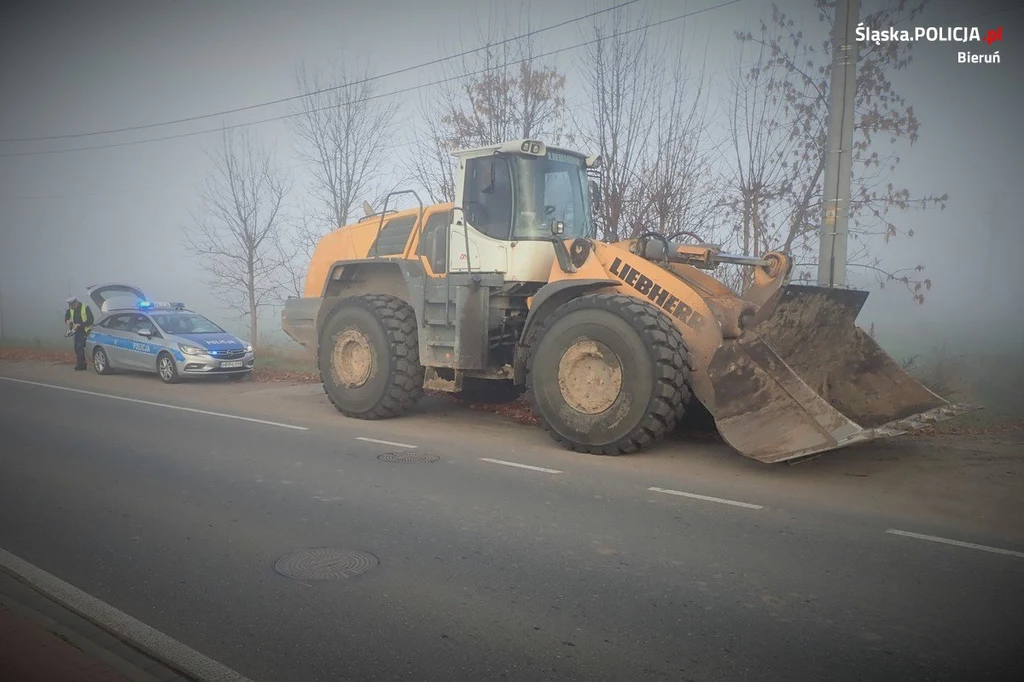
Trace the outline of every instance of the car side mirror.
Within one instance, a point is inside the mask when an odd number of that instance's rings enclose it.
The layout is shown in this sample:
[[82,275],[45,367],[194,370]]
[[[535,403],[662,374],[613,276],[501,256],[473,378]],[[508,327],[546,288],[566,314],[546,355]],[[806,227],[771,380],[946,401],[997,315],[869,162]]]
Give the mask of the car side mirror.
[[137,335],[147,338],[152,338],[154,335],[154,331],[150,328],[142,328],[137,331]]
[[554,220],[551,224],[551,232],[553,236],[559,236],[563,234],[565,229],[565,225],[564,221]]

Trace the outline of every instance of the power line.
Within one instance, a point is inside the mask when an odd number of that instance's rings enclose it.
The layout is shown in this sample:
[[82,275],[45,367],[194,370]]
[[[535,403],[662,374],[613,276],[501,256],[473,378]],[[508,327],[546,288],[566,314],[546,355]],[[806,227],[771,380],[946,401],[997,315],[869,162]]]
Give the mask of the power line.
[[[123,147],[184,138],[289,119],[333,108],[337,105],[332,105],[305,111],[281,115],[244,123],[224,125],[220,127],[139,140],[62,149],[31,152],[17,152],[0,154],[0,158],[36,156]],[[633,28],[561,48],[537,55],[506,63],[504,67],[512,66],[544,58],[597,43],[607,39],[625,35],[670,23],[703,13],[741,2],[743,0],[728,0],[718,4]],[[493,71],[494,67],[479,70],[362,98],[346,103],[350,105],[406,93]]]
[[634,4],[641,0],[627,0],[611,7],[599,10],[493,43],[474,48],[452,55],[405,67],[385,73],[309,92],[230,109],[204,114],[153,123],[94,131],[34,137],[14,138],[0,138],[0,142],[27,142],[77,138],[143,130],[172,125],[243,112],[293,101],[363,84],[439,64],[454,59],[517,41]]

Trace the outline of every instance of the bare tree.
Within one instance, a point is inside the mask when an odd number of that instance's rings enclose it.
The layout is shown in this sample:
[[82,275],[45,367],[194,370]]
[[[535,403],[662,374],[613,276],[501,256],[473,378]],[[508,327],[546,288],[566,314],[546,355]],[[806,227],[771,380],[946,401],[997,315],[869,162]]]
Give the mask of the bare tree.
[[[602,237],[609,241],[617,241],[626,237],[631,230],[629,212],[637,213],[639,182],[643,168],[643,152],[652,134],[648,112],[653,108],[659,75],[659,66],[646,29],[641,28],[645,17],[641,16],[633,27],[629,11],[620,10],[609,17],[595,18],[591,25],[594,41],[587,49],[579,69],[584,73],[584,90],[590,106],[590,120],[584,122],[581,137],[603,160],[601,169],[602,201],[597,221]],[[634,32],[621,33],[623,27]]]
[[682,53],[678,52],[674,69],[665,74],[652,115],[651,148],[645,152],[638,219],[632,231],[633,236],[641,230],[651,230],[670,236],[689,235],[703,240],[714,231],[720,220],[722,200],[719,177],[711,169],[718,153],[717,147],[708,136],[709,124],[708,100],[703,77],[687,78],[682,67]]
[[[795,133],[786,117],[789,107],[786,101],[773,93],[774,82],[771,70],[764,67],[769,47],[756,45],[757,58],[754,67],[739,66],[731,75],[727,116],[731,151],[730,157],[731,174],[728,178],[725,199],[726,216],[732,221],[732,228],[726,236],[733,247],[748,255],[761,255],[787,238],[789,226],[788,203],[791,197],[791,187],[800,182],[807,160],[803,154],[803,136]],[[741,282],[729,282],[742,290],[751,284],[752,268],[746,268]],[[738,57],[741,65],[745,55],[742,49]]]
[[[451,153],[457,149],[488,145],[521,138],[542,138],[549,142],[558,142],[563,132],[565,77],[550,63],[537,59],[538,45],[532,37],[514,38],[509,36],[516,26],[509,17],[491,12],[491,27],[480,31],[479,41],[488,47],[460,59],[461,63],[444,70],[446,82],[433,97],[421,105],[420,117],[423,122],[417,130],[419,151],[409,165],[409,173],[428,193],[434,201],[452,201],[454,197],[454,174]],[[519,25],[529,32],[529,21],[527,17]]]
[[361,200],[375,200],[381,191],[381,180],[387,165],[399,104],[381,96],[368,68],[336,63],[321,71],[311,72],[301,63],[295,71],[296,87],[303,96],[299,99],[295,116],[289,119],[290,128],[300,140],[299,155],[311,168],[310,205],[293,226],[283,255],[287,270],[285,286],[300,294],[308,263],[319,240],[330,231],[348,223],[353,210]]
[[446,107],[442,97],[429,97],[422,100],[420,106],[420,118],[424,122],[413,126],[415,138],[408,143],[414,150],[405,166],[407,173],[418,186],[424,189],[432,203],[445,203],[454,201],[455,193],[455,171],[451,153],[457,148],[457,144],[451,141],[442,121]]
[[292,130],[302,140],[298,153],[312,168],[313,184],[311,191],[316,207],[311,216],[323,224],[325,232],[347,223],[353,208],[360,200],[369,199],[378,191],[384,168],[387,164],[399,106],[398,102],[381,97],[369,70],[337,64],[322,72],[310,73],[303,63],[297,68],[295,76],[297,86],[303,97],[298,100],[298,115],[289,119]]
[[[779,234],[767,235],[763,247],[795,253],[802,265],[814,265],[821,207],[832,43],[828,34],[820,35],[820,42],[805,36],[792,19],[774,6],[770,23],[762,23],[758,33],[738,33],[739,41],[764,47],[763,58],[748,74],[734,82],[734,91],[755,76],[763,85],[759,93],[762,109],[771,113],[763,125],[749,118],[742,121],[750,139],[766,135],[771,141],[753,144],[767,151],[762,168],[773,181],[758,191],[781,203],[785,214],[779,222]],[[880,45],[866,44],[860,51],[857,67],[850,232],[851,248],[847,263],[873,272],[880,283],[897,282],[906,287],[918,303],[924,302],[924,292],[932,286],[930,280],[921,276],[923,265],[898,269],[884,266],[874,247],[897,236],[913,237],[913,231],[899,228],[893,214],[911,209],[944,208],[949,195],[913,196],[909,189],[896,186],[891,178],[900,160],[895,148],[900,141],[912,144],[918,140],[919,122],[914,111],[890,80],[892,73],[906,68],[911,63],[913,42],[890,41]],[[918,17],[928,0],[888,0],[862,20],[868,26],[895,26]],[[820,22],[832,29],[835,0],[815,0]],[[778,133],[788,129],[789,141],[779,141]],[[757,179],[748,175],[744,183]]]
[[281,231],[285,233],[279,241],[278,253],[282,267],[279,274],[279,286],[282,291],[287,292],[286,296],[302,297],[304,293],[306,273],[316,247],[323,235],[322,223],[307,213],[302,213],[290,220]]
[[258,344],[258,321],[260,309],[277,301],[284,205],[290,186],[275,165],[272,152],[253,140],[248,131],[224,130],[220,148],[207,153],[214,167],[201,194],[201,210],[191,213],[192,223],[183,227],[184,247],[198,257],[199,264],[208,275],[207,283],[212,293],[227,305],[245,311],[241,314],[249,318],[251,343]]
[[582,76],[586,100],[585,115],[574,122],[580,140],[592,151],[601,154],[602,203],[596,219],[601,237],[613,242],[653,230],[665,234],[709,232],[716,223],[720,192],[717,177],[710,169],[715,148],[708,136],[708,101],[703,77],[689,78],[683,66],[681,43],[674,41],[658,43],[646,28],[648,17],[622,9],[592,20],[590,27],[592,42],[577,67]]

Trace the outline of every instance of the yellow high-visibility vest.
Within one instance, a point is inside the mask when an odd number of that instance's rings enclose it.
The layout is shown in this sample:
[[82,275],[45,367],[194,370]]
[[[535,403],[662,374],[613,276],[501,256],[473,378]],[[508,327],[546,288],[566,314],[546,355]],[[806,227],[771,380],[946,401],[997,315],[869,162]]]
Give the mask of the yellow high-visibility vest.
[[[73,307],[69,307],[69,319],[72,324],[85,324],[87,318],[85,312],[85,304],[80,304],[77,310]],[[86,334],[90,331],[90,327],[86,326],[84,330]]]

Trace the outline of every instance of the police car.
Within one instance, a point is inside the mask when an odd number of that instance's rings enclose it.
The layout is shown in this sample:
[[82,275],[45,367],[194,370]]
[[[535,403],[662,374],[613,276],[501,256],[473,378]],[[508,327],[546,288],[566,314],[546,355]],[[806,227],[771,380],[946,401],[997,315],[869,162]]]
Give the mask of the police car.
[[87,291],[100,311],[99,318],[86,337],[86,350],[96,372],[104,376],[120,369],[154,372],[166,383],[176,383],[185,378],[213,375],[240,378],[252,371],[254,362],[253,348],[250,344],[230,334],[203,316],[186,308],[182,303],[152,302],[137,287],[121,284],[106,284],[89,287]]

